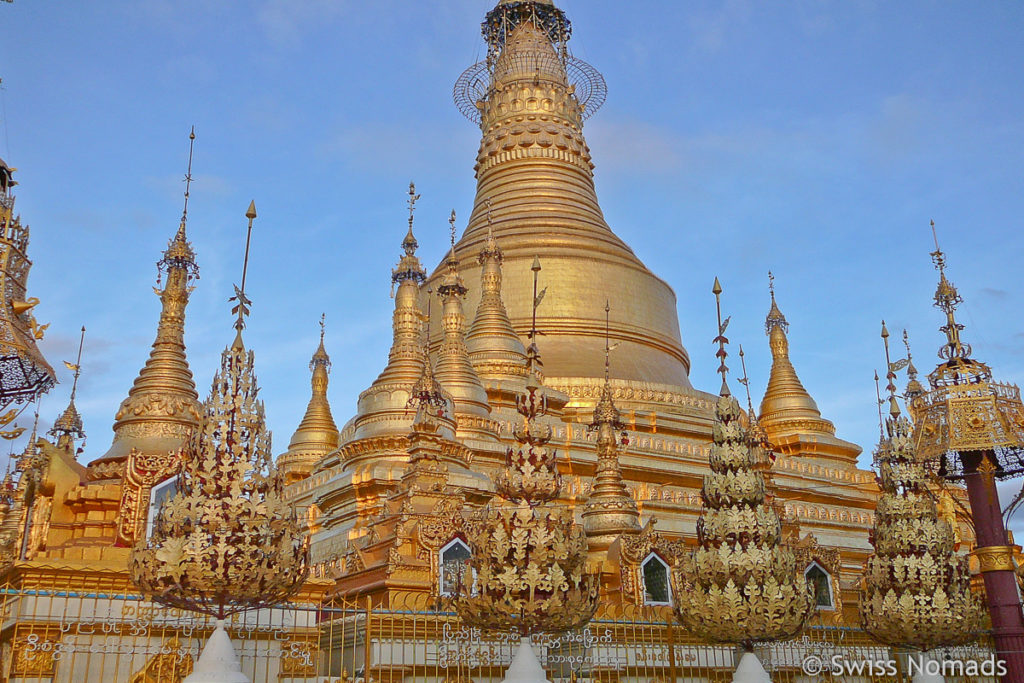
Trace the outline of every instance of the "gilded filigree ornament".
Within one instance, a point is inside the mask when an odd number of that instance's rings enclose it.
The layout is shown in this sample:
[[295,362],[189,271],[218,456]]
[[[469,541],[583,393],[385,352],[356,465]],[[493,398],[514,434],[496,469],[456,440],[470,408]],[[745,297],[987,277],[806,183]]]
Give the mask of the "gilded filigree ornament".
[[[534,370],[540,353],[530,354],[530,374],[526,394],[520,396],[516,406],[523,419],[513,432],[518,445],[507,450],[505,469],[495,478],[496,496],[479,512],[467,518],[465,534],[472,551],[455,606],[458,613],[468,625],[490,630],[516,631],[523,637],[536,633],[574,630],[589,622],[597,607],[599,574],[587,570],[587,545],[584,530],[574,523],[573,512],[566,506],[553,503],[561,491],[561,478],[557,470],[555,450],[546,447],[553,433],[550,426],[541,421],[546,412],[547,401]],[[535,289],[539,263],[535,262]],[[540,303],[535,296],[534,309]]]
[[[157,512],[151,537],[139,539],[131,554],[130,569],[133,579],[146,594],[160,604],[208,614],[220,619],[237,612],[282,603],[300,587],[308,572],[308,543],[293,509],[282,497],[282,484],[272,465],[270,439],[253,369],[254,355],[243,346],[242,331],[249,301],[241,288],[236,288],[236,338],[224,352],[196,432],[184,453],[177,493]],[[255,210],[250,205],[250,229]]]
[[[713,641],[740,644],[749,652],[758,641],[787,639],[801,631],[813,610],[812,590],[798,566],[793,551],[781,543],[781,525],[777,513],[765,500],[765,486],[762,471],[765,456],[744,425],[743,412],[726,384],[726,340],[719,307],[718,359],[723,380],[721,393],[716,404],[709,472],[704,478],[701,496],[705,506],[697,524],[698,549],[678,562],[674,575],[677,590],[673,591],[676,614],[685,627],[697,635]],[[714,291],[717,299],[722,290],[716,277]]]
[[[11,406],[31,402],[50,389],[56,382],[54,370],[46,361],[35,343],[42,338],[47,325],[38,325],[32,312],[39,300],[26,294],[27,279],[32,263],[27,256],[29,229],[14,213],[13,176],[14,170],[0,159],[0,413],[6,413]],[[0,432],[0,438],[15,438],[16,434]]]
[[1024,474],[1024,409],[1019,388],[1015,385],[995,381],[988,365],[971,357],[972,347],[960,338],[964,325],[956,321],[955,312],[964,299],[945,275],[946,259],[936,240],[936,249],[931,255],[940,278],[934,297],[934,305],[945,314],[946,322],[940,329],[946,336],[946,342],[938,352],[942,361],[928,377],[929,389],[919,392],[916,387],[908,408],[914,420],[918,457],[936,467],[941,475],[950,479],[961,478],[964,472],[960,454],[967,452],[991,451],[997,459],[996,477],[1000,479]]
[[886,422],[887,437],[881,441],[875,455],[881,493],[876,509],[875,525],[870,540],[875,549],[864,565],[863,581],[864,589],[860,602],[861,623],[866,631],[883,643],[927,651],[939,647],[961,644],[974,638],[982,626],[984,610],[981,600],[972,592],[968,556],[956,554],[954,530],[939,515],[934,495],[929,488],[930,475],[916,452],[910,421],[901,413],[895,397],[895,386],[890,378],[890,414]]

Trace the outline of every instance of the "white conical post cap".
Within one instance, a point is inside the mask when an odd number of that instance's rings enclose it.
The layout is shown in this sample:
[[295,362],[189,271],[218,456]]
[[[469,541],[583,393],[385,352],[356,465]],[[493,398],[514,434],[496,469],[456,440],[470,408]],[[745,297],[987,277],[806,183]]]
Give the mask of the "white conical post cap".
[[734,673],[733,683],[771,683],[770,677],[757,657],[753,652],[745,651],[741,656],[737,667]]
[[[921,668],[916,668],[915,672],[912,678],[912,683],[945,683],[945,679],[941,673],[941,667],[937,664],[941,661],[928,653],[921,652],[916,658],[915,665],[919,664]],[[914,654],[910,657],[914,660]],[[936,663],[930,665],[931,661]]]
[[529,636],[524,636],[506,673],[503,683],[548,683],[545,673],[531,646]]
[[251,683],[250,679],[242,673],[239,660],[224,626],[223,620],[218,619],[215,628],[196,663],[192,674],[184,679],[183,683]]

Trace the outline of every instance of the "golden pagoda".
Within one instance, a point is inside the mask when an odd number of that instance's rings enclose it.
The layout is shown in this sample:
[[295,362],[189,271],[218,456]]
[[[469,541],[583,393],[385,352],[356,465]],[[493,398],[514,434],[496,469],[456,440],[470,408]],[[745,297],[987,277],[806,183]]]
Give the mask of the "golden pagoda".
[[[599,72],[570,53],[570,19],[549,0],[500,0],[482,24],[487,56],[457,79],[455,103],[480,129],[474,208],[461,237],[454,230],[445,255],[431,272],[421,262],[413,228],[418,191],[408,188],[408,214],[378,228],[400,252],[390,277],[393,299],[375,301],[392,312],[392,346],[380,350],[380,373],[356,399],[353,413],[334,417],[328,398],[331,364],[322,335],[310,361],[311,393],[304,415],[277,461],[284,497],[307,524],[311,572],[293,605],[274,607],[260,624],[227,624],[265,647],[261,682],[370,681],[392,683],[421,676],[449,683],[483,680],[492,674],[438,669],[439,663],[382,661],[407,642],[410,661],[420,656],[419,637],[439,648],[448,637],[479,646],[479,634],[459,635],[455,612],[440,610],[486,546],[486,534],[472,534],[465,524],[495,499],[509,450],[542,436],[554,457],[546,465],[561,481],[553,501],[569,525],[582,530],[587,567],[574,563],[580,574],[600,573],[599,615],[642,620],[658,648],[678,636],[702,663],[707,644],[672,629],[673,570],[695,545],[719,396],[690,386],[690,360],[680,334],[675,295],[606,224],[596,197],[593,160],[582,130],[608,94]],[[140,680],[167,655],[166,643],[209,636],[210,624],[160,612],[133,589],[128,572],[129,548],[148,539],[164,504],[175,495],[182,450],[197,429],[201,408],[184,347],[185,310],[199,271],[186,232],[188,184],[185,213],[158,266],[161,313],[150,355],[113,419],[113,443],[104,453],[81,453],[34,438],[20,471],[0,492],[0,548],[11,589],[62,593],[1,635],[16,680],[66,679],[85,655],[32,659],[33,647],[100,647],[100,629],[132,622],[152,651],[132,655],[115,680]],[[729,403],[729,421],[755,432],[778,456],[765,466],[766,499],[780,519],[780,539],[795,550],[796,571],[815,587],[813,626],[856,630],[859,568],[873,550],[868,540],[879,492],[874,472],[857,467],[858,446],[841,439],[812,396],[816,378],[799,378],[789,351],[789,325],[776,300],[773,282],[766,329],[772,369],[758,415]],[[523,427],[520,397],[542,379],[545,406]],[[71,624],[68,590],[97,602]],[[620,681],[617,668],[592,670],[591,680]],[[668,681],[668,663],[646,676],[629,680]],[[54,441],[82,429],[72,417]],[[412,627],[425,613],[438,620],[427,630]],[[192,649],[174,660],[174,671],[184,671]],[[112,659],[102,652],[81,667]],[[538,366],[538,338],[544,349],[544,366]]]
[[323,457],[337,448],[339,432],[334,420],[327,397],[328,379],[331,367],[331,361],[324,345],[324,320],[322,316],[320,339],[319,345],[312,357],[309,366],[311,373],[311,397],[302,420],[290,440],[288,450],[277,458],[277,464],[286,484],[308,477],[316,463]]

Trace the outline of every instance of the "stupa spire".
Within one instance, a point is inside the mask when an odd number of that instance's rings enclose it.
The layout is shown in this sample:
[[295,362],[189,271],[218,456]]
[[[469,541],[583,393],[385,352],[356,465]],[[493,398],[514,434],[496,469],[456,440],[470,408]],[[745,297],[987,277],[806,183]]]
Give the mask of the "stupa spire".
[[[156,292],[162,306],[157,332],[149,357],[115,415],[113,444],[101,460],[125,458],[133,447],[144,453],[172,452],[182,446],[191,436],[198,422],[199,414],[198,396],[193,377],[187,361],[184,339],[185,310],[199,272],[194,252],[186,234],[187,212],[195,134],[193,129],[189,134],[190,145],[187,171],[185,177],[184,209],[178,229],[157,264],[158,274]],[[163,289],[159,288],[163,279]]]
[[494,236],[490,204],[488,199],[487,223],[488,227],[487,241],[480,251],[477,260],[480,266],[480,298],[474,319],[466,336],[466,343],[471,361],[479,376],[497,379],[526,377],[526,350],[520,338],[512,327],[502,296],[502,264],[504,255]]
[[324,344],[325,324],[325,315],[321,315],[320,324],[320,338],[319,345],[312,357],[309,366],[311,373],[311,396],[302,420],[291,438],[288,449],[278,460],[278,467],[287,484],[310,476],[315,463],[338,446],[339,432],[333,417],[327,396],[328,380],[331,367],[331,361]]
[[816,403],[804,387],[789,357],[788,322],[777,304],[774,288],[774,275],[769,271],[769,284],[771,304],[765,323],[765,330],[768,337],[773,360],[767,388],[760,406],[760,424],[770,439],[787,430],[792,431],[798,423],[802,432],[834,435],[835,429],[830,421],[823,419]]
[[[54,423],[48,434],[56,438],[58,447],[75,456],[75,439],[85,439],[82,417],[76,409],[75,401],[77,385],[81,372],[81,360],[84,341],[85,325],[81,329],[80,342],[76,361],[73,365],[65,360],[65,366],[74,372],[74,378],[68,406]],[[36,429],[34,425],[32,439],[34,442]]]
[[419,303],[421,285],[426,279],[426,273],[416,253],[418,246],[413,230],[415,205],[420,196],[416,192],[414,183],[410,183],[408,193],[409,229],[401,244],[403,253],[392,273],[392,292],[395,300],[393,318],[393,341],[389,354],[387,365],[370,387],[360,395],[355,423],[356,439],[385,434],[408,434],[409,424],[406,405],[413,387],[423,371],[423,357],[421,348],[423,316]]
[[456,417],[460,432],[470,429],[477,431],[482,424],[476,424],[488,417],[490,410],[487,394],[471,362],[466,342],[465,319],[462,302],[467,290],[457,268],[459,263],[455,253],[456,215],[454,209],[450,215],[451,238],[451,249],[446,263],[447,271],[436,292],[443,305],[442,317],[443,339],[437,355],[435,374],[437,379],[451,395],[454,401]]
[[[613,312],[612,326],[624,348],[616,368],[617,378],[688,387],[689,360],[679,337],[675,296],[664,282],[655,277],[607,225],[598,203],[593,176],[594,164],[583,133],[583,122],[600,108],[608,92],[601,73],[570,54],[571,23],[564,13],[548,1],[499,2],[483,21],[483,35],[487,45],[487,58],[465,72],[455,85],[455,100],[461,111],[480,127],[482,137],[476,161],[477,192],[472,215],[456,250],[463,264],[480,252],[492,237],[502,244],[505,274],[517,279],[528,270],[535,254],[544,253],[553,286],[551,303],[536,323],[544,335],[545,373],[551,377],[600,379],[602,371],[601,343],[604,321],[598,314],[608,298]],[[512,328],[524,337],[531,326],[529,298],[517,286],[506,291],[505,303]],[[468,282],[477,279],[474,263],[461,272]],[[432,276],[432,283],[444,278],[444,264]],[[470,292],[467,302],[473,307],[478,303],[477,293]],[[644,300],[644,307],[632,305],[634,300]],[[434,341],[440,335],[435,324]]]
[[[583,524],[591,550],[605,550],[621,535],[638,533],[640,529],[638,509],[624,482],[619,458],[620,448],[628,443],[625,434],[625,425],[614,402],[610,381],[610,306],[606,301],[605,377],[600,399],[597,403],[589,430],[597,433],[597,461],[591,494],[582,514]],[[617,431],[622,433],[621,443]]]

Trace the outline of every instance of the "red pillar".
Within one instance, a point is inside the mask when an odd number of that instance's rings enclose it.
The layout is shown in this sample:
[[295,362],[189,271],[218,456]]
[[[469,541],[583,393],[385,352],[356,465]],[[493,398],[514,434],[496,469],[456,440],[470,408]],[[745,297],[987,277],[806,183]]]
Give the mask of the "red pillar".
[[992,633],[998,657],[1006,663],[1008,674],[1002,678],[1003,683],[1024,683],[1024,616],[1018,592],[1012,557],[1012,550],[1009,545],[995,482],[996,462],[994,453],[990,451],[972,451],[959,454],[962,461],[977,541],[977,554],[986,590],[987,602],[992,624]]

